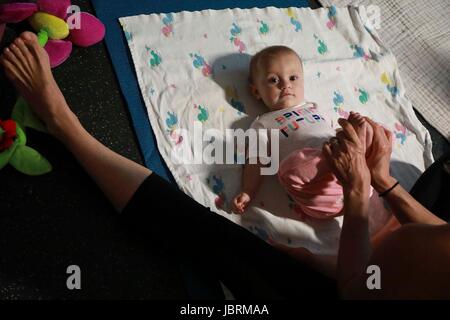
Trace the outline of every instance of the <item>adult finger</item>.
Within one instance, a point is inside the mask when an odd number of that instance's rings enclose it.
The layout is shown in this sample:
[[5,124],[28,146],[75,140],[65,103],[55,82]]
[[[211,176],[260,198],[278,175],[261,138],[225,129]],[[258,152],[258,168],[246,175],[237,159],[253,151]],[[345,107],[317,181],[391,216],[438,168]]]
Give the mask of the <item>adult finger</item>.
[[373,128],[374,129],[379,126],[379,124],[371,119],[372,118],[366,117],[364,117],[365,119]]
[[335,160],[337,157],[336,153],[335,155],[332,149],[331,143],[327,142],[325,142],[322,149],[323,153],[324,156],[328,164],[332,170],[335,166]]
[[393,139],[393,135],[391,131],[385,128],[383,128],[386,136],[390,144],[391,145],[392,145]]
[[368,117],[365,117],[365,120],[372,126],[374,133],[374,134],[378,131],[379,133],[381,128],[382,130],[382,128],[379,124]]
[[360,141],[356,132],[353,127],[348,120],[341,118],[339,119],[338,120],[339,125],[340,124],[343,129],[343,131],[349,140],[354,143],[358,145],[360,144]]
[[346,133],[342,130],[336,133],[336,137],[339,141],[339,143],[343,143],[345,138],[346,138]]
[[348,142],[347,136],[345,132],[343,131],[341,131],[336,134],[336,138],[338,139],[339,143],[339,147],[340,147],[342,151],[347,152],[348,150],[347,144]]
[[384,137],[387,139],[388,139],[388,137],[385,133],[386,128],[385,128],[377,122],[374,121],[368,117],[365,117],[366,121],[372,126],[374,135],[377,134],[381,135],[380,136],[379,138]]
[[373,143],[381,143],[381,144],[385,143],[389,140],[389,136],[386,134],[385,129],[384,127],[383,127],[379,124],[375,122],[371,119],[366,117],[367,122],[372,126],[373,130]]
[[339,152],[340,146],[339,139],[335,137],[332,137],[329,142],[330,148],[333,156],[337,156],[338,152]]
[[325,142],[323,145],[322,150],[325,157],[328,161],[331,159],[332,153],[331,146],[329,142]]

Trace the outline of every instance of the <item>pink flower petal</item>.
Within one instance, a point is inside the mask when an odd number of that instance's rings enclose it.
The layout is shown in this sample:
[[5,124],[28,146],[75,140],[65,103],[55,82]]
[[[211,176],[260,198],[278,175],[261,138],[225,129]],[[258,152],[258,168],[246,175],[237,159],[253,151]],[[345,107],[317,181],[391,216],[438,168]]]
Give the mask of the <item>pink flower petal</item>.
[[37,4],[39,8],[39,11],[42,11],[56,16],[64,20],[66,20],[65,19],[67,15],[67,8],[72,5],[70,0],[37,0]]
[[[73,42],[76,46],[86,47],[94,44],[102,40],[105,34],[105,27],[99,19],[94,16],[90,14],[85,12],[80,12],[80,29],[71,29],[70,32],[69,40]],[[67,20],[69,26],[71,25],[70,20],[75,17],[70,16]]]
[[12,3],[10,4],[4,4],[0,5],[0,22],[7,23],[17,23],[24,20],[30,16],[38,10],[37,4],[31,3]]
[[49,40],[45,46],[46,47],[44,47],[48,54],[50,59],[50,64],[52,68],[56,67],[63,63],[69,57],[72,50],[72,44],[70,41],[58,40]]

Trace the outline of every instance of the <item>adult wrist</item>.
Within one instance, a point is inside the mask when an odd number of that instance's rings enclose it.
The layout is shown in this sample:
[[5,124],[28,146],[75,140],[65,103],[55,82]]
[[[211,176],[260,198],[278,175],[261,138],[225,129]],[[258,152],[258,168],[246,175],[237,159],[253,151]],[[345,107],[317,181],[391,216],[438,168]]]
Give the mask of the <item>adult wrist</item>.
[[344,193],[344,207],[346,216],[356,216],[363,217],[367,218],[370,200],[370,190],[350,190]]
[[383,197],[387,195],[389,193],[398,185],[399,185],[399,182],[397,181],[388,189],[387,189],[384,191],[380,193],[379,192],[379,197]]
[[353,199],[351,198],[363,200],[367,199],[367,201],[370,197],[370,186],[366,187],[358,188],[353,188],[346,190],[344,190],[344,199]]
[[374,177],[373,182],[373,186],[375,190],[379,193],[385,192],[387,190],[393,186],[397,181],[397,180],[390,176],[385,177],[376,179]]
[[367,179],[361,179],[353,181],[350,183],[343,185],[343,192],[345,196],[345,194],[352,195],[358,195],[362,196],[369,195],[370,191],[370,177],[365,178]]

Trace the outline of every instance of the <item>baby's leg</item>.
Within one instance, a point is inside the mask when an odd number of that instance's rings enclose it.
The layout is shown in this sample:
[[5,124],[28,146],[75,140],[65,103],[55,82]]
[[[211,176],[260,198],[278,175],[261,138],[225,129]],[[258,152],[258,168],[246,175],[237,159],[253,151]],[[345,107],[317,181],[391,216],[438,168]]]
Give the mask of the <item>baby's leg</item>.
[[373,135],[373,129],[370,125],[365,119],[365,118],[358,113],[350,112],[350,114],[348,118],[348,121],[352,124],[366,151],[366,158],[369,154],[370,148],[372,143]]
[[293,152],[280,163],[280,169],[278,173],[279,182],[293,199],[299,207],[302,213],[320,219],[326,219],[340,215],[343,204],[342,199],[342,187],[332,173],[320,149],[308,148],[304,148]]

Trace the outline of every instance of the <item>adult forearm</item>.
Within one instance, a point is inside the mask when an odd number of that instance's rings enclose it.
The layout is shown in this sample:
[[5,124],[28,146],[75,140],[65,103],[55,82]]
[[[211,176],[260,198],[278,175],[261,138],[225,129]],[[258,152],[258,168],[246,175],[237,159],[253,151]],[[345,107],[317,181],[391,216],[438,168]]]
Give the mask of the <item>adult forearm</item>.
[[353,291],[352,287],[359,285],[358,281],[364,273],[371,254],[371,248],[368,224],[368,213],[369,199],[367,194],[356,192],[350,192],[344,196],[344,219],[341,234],[337,266],[337,273],[338,287],[342,295],[346,298],[349,291]]
[[119,212],[123,209],[139,186],[151,172],[149,169],[130,160],[109,149],[87,132],[73,113],[67,114],[56,118],[54,126],[54,134],[68,149],[92,178]]

